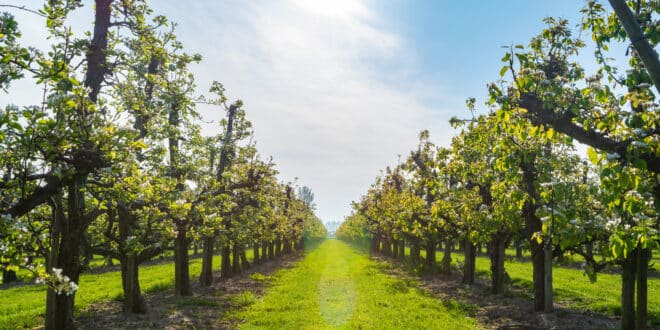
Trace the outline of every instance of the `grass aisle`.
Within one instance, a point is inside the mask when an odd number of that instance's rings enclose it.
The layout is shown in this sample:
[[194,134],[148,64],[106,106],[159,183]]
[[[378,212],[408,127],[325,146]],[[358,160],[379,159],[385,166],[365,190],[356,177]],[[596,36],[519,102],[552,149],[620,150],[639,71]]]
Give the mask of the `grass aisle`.
[[460,305],[453,302],[444,302],[431,297],[423,291],[417,288],[417,282],[386,274],[388,266],[369,259],[367,255],[338,240],[328,239],[309,252],[306,257],[293,268],[279,271],[275,276],[271,287],[267,289],[266,295],[255,304],[238,313],[237,317],[246,321],[242,328],[316,329],[337,328],[364,329],[451,329],[474,328],[477,322],[468,316]]

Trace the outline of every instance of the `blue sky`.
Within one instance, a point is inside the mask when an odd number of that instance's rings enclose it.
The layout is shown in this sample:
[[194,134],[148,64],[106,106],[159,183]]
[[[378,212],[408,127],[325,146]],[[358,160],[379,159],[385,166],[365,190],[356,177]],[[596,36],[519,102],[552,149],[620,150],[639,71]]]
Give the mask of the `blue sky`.
[[[500,46],[527,42],[543,28],[542,17],[553,16],[568,18],[575,26],[583,0],[432,1],[374,0],[199,0],[193,1],[159,0],[150,2],[157,14],[164,14],[179,24],[179,38],[190,52],[199,52],[205,60],[194,68],[200,92],[204,92],[213,79],[224,83],[229,97],[244,100],[248,118],[253,122],[259,150],[267,157],[273,156],[283,181],[297,180],[297,184],[310,186],[315,193],[319,216],[325,221],[340,220],[350,212],[350,202],[359,199],[382,169],[397,162],[398,154],[404,157],[415,147],[419,130],[428,129],[437,144],[446,145],[454,133],[447,123],[452,116],[468,115],[463,103],[467,97],[476,97],[481,109],[486,93],[486,84],[497,79],[504,51]],[[33,15],[18,13],[26,44],[45,46],[42,21]],[[7,103],[30,104],[35,98],[35,90],[29,82],[15,84],[7,100],[0,97],[0,107]],[[78,28],[90,29],[92,0],[84,0],[86,7],[70,23]],[[206,107],[200,110],[207,120],[219,120],[222,112]],[[14,0],[10,2],[36,9],[41,2],[34,0]],[[210,134],[217,132],[217,125],[207,124],[203,130]]]

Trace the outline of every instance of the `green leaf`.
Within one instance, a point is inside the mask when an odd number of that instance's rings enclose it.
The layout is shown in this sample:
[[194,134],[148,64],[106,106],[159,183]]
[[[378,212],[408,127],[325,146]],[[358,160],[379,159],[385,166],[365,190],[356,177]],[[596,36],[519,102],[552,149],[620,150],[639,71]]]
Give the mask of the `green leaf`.
[[505,75],[509,68],[508,66],[505,66],[501,68],[500,72],[500,76],[503,77]]

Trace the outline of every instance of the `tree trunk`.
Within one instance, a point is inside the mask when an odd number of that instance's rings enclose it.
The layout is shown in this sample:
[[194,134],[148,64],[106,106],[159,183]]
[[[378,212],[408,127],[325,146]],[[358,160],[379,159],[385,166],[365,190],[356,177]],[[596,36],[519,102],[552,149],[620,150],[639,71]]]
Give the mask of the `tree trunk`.
[[231,248],[229,244],[229,242],[227,242],[225,246],[222,247],[221,266],[221,274],[222,278],[227,278],[232,277],[231,260]]
[[372,255],[377,254],[380,252],[380,238],[378,235],[374,234],[371,240],[371,248],[370,250]]
[[141,293],[139,282],[138,269],[139,271],[139,263],[134,253],[131,253],[121,260],[121,271],[124,299],[123,307],[124,313],[137,313],[142,314],[147,312],[147,307],[144,299]]
[[492,290],[490,291],[494,294],[500,294],[504,293],[504,278],[505,270],[504,266],[505,258],[506,240],[500,232],[491,236],[490,249],[490,262]]
[[447,274],[451,273],[451,260],[452,262],[451,256],[453,243],[451,239],[445,241],[445,244],[443,257],[441,263],[441,272]]
[[419,244],[417,242],[413,242],[411,245],[410,253],[410,257],[413,265],[417,265],[420,264],[421,259],[420,250]]
[[204,237],[203,242],[202,268],[199,279],[201,285],[206,287],[211,285],[213,281],[213,260],[214,252],[215,236],[209,237]]
[[2,284],[5,285],[12,282],[17,281],[17,276],[15,271],[11,270],[3,270],[2,275]]
[[179,228],[175,241],[174,256],[175,260],[175,294],[181,296],[188,296],[192,295],[189,270],[189,259],[188,252],[189,242],[184,228]]
[[270,259],[270,258],[268,255],[268,247],[269,245],[267,241],[263,241],[261,244],[261,257],[262,261],[266,261]]
[[260,263],[259,244],[259,242],[255,241],[253,244],[253,262],[255,265]]
[[235,275],[240,274],[242,271],[240,263],[240,255],[239,244],[235,243],[233,244],[232,253],[232,273]]
[[622,329],[636,329],[635,310],[635,287],[637,264],[637,248],[626,257],[621,264],[622,270],[622,282],[621,323]]
[[392,252],[393,250],[392,256],[393,258],[398,259],[398,255],[399,251],[398,244],[399,244],[398,240],[394,240],[393,243],[393,247]]
[[516,256],[517,259],[522,259],[523,257],[523,252],[522,243],[520,240],[516,240],[515,242]]
[[291,245],[291,241],[288,239],[284,239],[283,242],[284,247],[283,249],[283,253],[286,254],[290,254],[292,252]]
[[[85,205],[84,194],[82,190],[84,178],[76,176],[68,187],[67,202],[68,212],[65,216],[62,206],[61,198],[58,196],[53,204],[54,209],[54,221],[51,233],[51,254],[49,258],[51,268],[62,269],[62,275],[68,276],[74,283],[79,283],[80,265],[80,247],[82,234],[86,229],[84,218]],[[45,323],[46,329],[74,329],[74,310],[75,294],[58,293],[49,287],[47,294],[46,318]]]
[[476,258],[477,246],[473,243],[469,237],[465,239],[465,254],[463,275],[463,279],[462,284],[474,284],[475,272]]
[[398,252],[399,260],[403,261],[405,258],[405,243],[404,239],[401,239],[399,242],[398,249],[399,247],[399,254]]
[[534,311],[543,311],[545,306],[545,290],[544,286],[545,276],[545,257],[542,244],[538,244],[536,240],[532,240],[530,245],[532,257],[533,269],[533,280],[534,302]]
[[384,240],[382,244],[382,249],[381,253],[385,256],[387,257],[391,257],[392,255],[392,251],[391,244],[390,240]]
[[647,329],[647,320],[648,289],[647,285],[648,269],[648,265],[650,258],[650,249],[638,249],[636,277],[636,289],[637,293],[636,300],[636,323],[637,329]]
[[240,256],[241,267],[242,269],[246,269],[250,268],[250,264],[247,258],[246,254],[246,250],[244,246],[245,245],[242,245],[239,252]]
[[280,257],[282,253],[282,242],[280,238],[277,238],[275,242],[275,256]]
[[552,267],[552,258],[553,260],[552,244],[550,239],[546,239],[549,241],[544,242],[544,281],[544,312],[552,312],[554,308],[553,307],[553,298]]
[[433,241],[432,241],[427,244],[425,248],[426,252],[426,266],[430,268],[428,269],[432,269],[435,267],[436,263],[436,254],[437,242]]
[[268,247],[268,260],[273,260],[275,257],[275,242],[269,242]]

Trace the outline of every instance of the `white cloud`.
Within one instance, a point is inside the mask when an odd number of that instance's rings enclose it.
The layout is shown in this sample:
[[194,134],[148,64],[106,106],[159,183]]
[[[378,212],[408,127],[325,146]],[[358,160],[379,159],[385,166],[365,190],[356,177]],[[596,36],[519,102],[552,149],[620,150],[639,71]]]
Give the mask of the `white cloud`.
[[[250,2],[239,0],[220,1],[200,0],[187,2],[175,1],[150,1],[157,14],[164,14],[179,23],[179,38],[190,52],[200,52],[205,60],[195,68],[198,83],[203,90],[212,79],[224,83],[230,98],[243,98],[249,119],[253,122],[259,149],[266,156],[273,156],[284,181],[298,177],[300,184],[310,186],[314,192],[319,216],[325,221],[339,220],[350,211],[350,202],[364,193],[380,170],[397,162],[397,154],[404,156],[415,146],[418,132],[422,129],[431,129],[435,139],[446,146],[452,133],[447,123],[451,111],[462,110],[462,100],[442,93],[442,89],[411,78],[420,70],[408,43],[374,8],[377,2],[369,0],[286,0]],[[202,112],[207,119],[220,120],[221,111],[203,107]],[[208,125],[204,130],[212,134],[215,126]],[[36,34],[31,26],[25,36]],[[89,17],[77,20],[83,23],[92,21]],[[429,104],[442,107],[432,109]]]
[[194,34],[186,26],[188,19],[181,20],[182,40],[204,55],[205,59],[199,70],[199,83],[215,79],[224,83],[230,95],[242,98],[245,102],[248,116],[253,121],[260,150],[267,155],[273,155],[283,179],[290,180],[298,176],[300,184],[309,186],[314,190],[319,214],[325,221],[337,220],[350,212],[350,202],[364,193],[380,170],[397,162],[397,154],[405,154],[415,146],[418,131],[425,128],[434,129],[437,138],[448,139],[451,133],[446,122],[448,116],[437,109],[429,109],[422,101],[437,97],[423,83],[408,78],[416,69],[415,56],[402,38],[371,8],[375,3],[368,1],[323,1],[292,0],[252,3],[233,1],[218,3],[196,2],[193,15],[200,24]]

